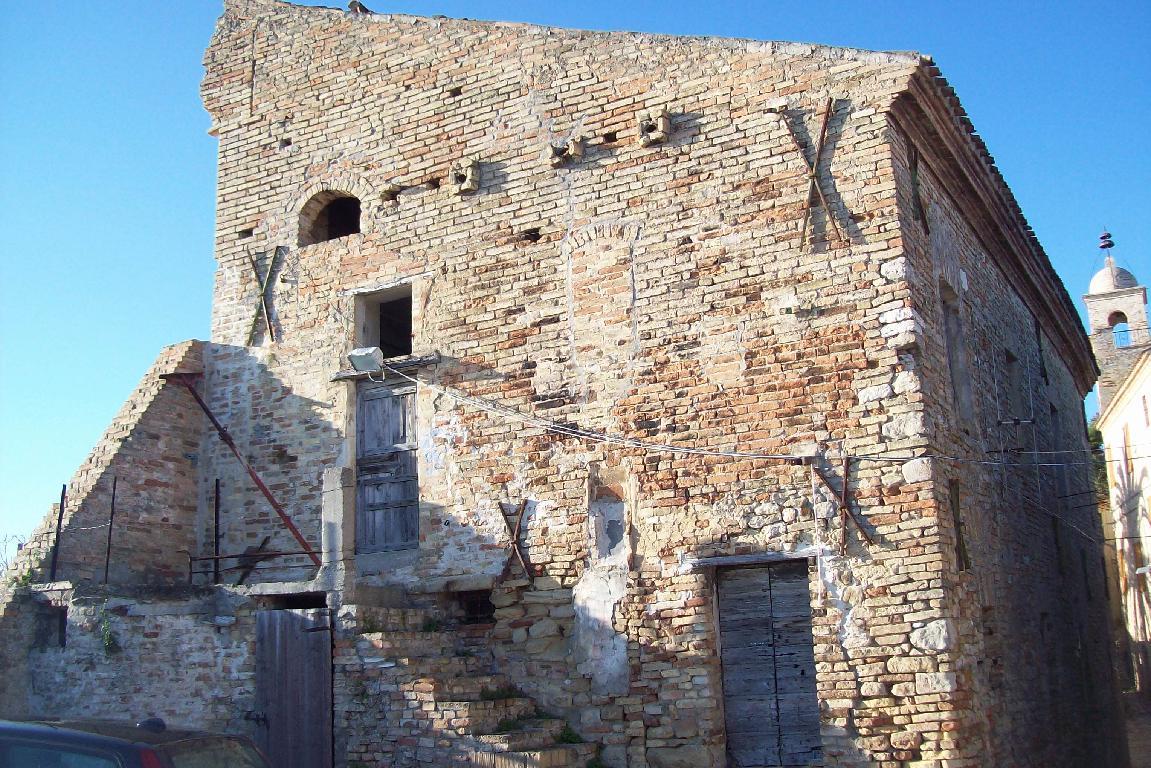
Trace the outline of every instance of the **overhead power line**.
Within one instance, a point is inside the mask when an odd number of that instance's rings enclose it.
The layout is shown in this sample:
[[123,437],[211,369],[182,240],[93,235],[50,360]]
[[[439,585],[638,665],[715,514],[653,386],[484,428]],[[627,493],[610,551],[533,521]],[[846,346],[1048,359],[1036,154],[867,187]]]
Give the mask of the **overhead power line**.
[[[590,430],[529,414],[486,398],[467,394],[411,376],[385,363],[382,368],[392,375],[478,409],[504,416],[515,421],[537,427],[547,432],[605,444],[654,452],[751,460],[765,460],[794,462],[809,461],[814,457],[808,454],[785,454],[719,450],[661,443]],[[989,466],[1049,467],[1092,466],[1095,461],[1067,462],[1012,462],[1000,460],[968,458],[931,453],[899,455],[857,453],[848,455],[854,460],[893,463],[900,463],[920,459],[930,459]],[[1064,451],[1021,451],[1020,455],[1060,453]],[[1121,462],[1125,459],[1101,459],[1101,461]],[[1072,454],[1081,451],[1065,451]],[[1147,458],[1142,456],[1129,459]]]

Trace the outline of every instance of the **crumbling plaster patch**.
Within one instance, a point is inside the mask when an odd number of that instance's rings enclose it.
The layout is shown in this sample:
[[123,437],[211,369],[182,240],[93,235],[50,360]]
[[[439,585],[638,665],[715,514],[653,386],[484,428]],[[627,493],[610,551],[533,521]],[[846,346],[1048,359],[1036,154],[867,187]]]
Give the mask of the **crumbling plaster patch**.
[[591,464],[588,473],[587,559],[584,570],[573,589],[573,603],[575,611],[575,629],[572,639],[572,649],[578,671],[592,679],[592,691],[601,694],[626,694],[629,688],[628,638],[616,625],[616,612],[627,593],[633,547],[629,499],[634,499],[635,489],[621,470],[605,470],[598,464]]

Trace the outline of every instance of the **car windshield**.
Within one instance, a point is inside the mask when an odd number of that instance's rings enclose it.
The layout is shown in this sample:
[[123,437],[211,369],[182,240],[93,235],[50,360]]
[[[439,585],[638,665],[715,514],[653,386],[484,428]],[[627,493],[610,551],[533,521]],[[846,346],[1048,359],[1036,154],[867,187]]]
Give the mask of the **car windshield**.
[[171,761],[174,768],[267,768],[267,765],[252,746],[240,740],[216,737],[181,741],[163,746],[161,750]]

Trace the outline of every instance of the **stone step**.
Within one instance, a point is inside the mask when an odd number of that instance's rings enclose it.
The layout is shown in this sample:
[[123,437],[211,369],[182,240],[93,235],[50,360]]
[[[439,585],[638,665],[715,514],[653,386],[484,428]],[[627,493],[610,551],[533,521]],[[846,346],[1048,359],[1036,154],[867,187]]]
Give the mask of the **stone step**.
[[448,670],[438,669],[436,678],[426,678],[419,681],[429,683],[435,699],[439,701],[475,701],[521,697],[520,692],[511,685],[510,681],[505,675],[496,674],[450,675]]
[[357,641],[357,648],[363,654],[396,658],[406,657],[415,658],[424,658],[437,656],[446,657],[455,657],[454,641],[447,632],[389,632],[367,633],[360,635]]
[[592,744],[574,744],[535,750],[508,752],[481,752],[471,755],[469,763],[472,768],[582,768],[596,755],[596,746]]
[[424,608],[386,608],[358,605],[354,607],[357,626],[360,631],[368,633],[389,632],[425,632],[438,631],[444,628],[444,621],[437,610]]
[[[364,648],[359,648],[360,657],[349,655],[336,657],[337,665],[344,664],[359,663],[359,659],[365,657],[375,657],[382,660],[381,666],[385,668],[404,667],[415,670],[414,674],[425,673],[430,665],[434,665],[436,677],[446,680],[460,678],[481,677],[491,674],[491,660],[466,657],[428,655],[424,656],[390,655],[374,649],[369,653],[364,653]],[[426,676],[415,678],[411,682],[430,680],[434,678]],[[435,688],[424,689],[431,693]],[[467,700],[469,696],[456,697]]]
[[512,731],[521,721],[534,717],[537,707],[533,700],[521,697],[495,700],[475,701],[444,701],[424,702],[422,706],[427,713],[429,728],[434,731],[464,735],[491,733],[507,728]]
[[517,752],[547,749],[557,746],[557,740],[566,727],[566,721],[556,718],[534,718],[520,723],[516,729],[503,733],[483,734],[475,737],[483,751],[502,752]]

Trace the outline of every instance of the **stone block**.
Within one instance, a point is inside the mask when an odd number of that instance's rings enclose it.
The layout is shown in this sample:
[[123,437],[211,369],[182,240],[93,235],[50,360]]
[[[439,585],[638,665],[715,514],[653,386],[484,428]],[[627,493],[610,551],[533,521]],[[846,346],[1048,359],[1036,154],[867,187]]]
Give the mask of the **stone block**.
[[946,672],[930,672],[928,673],[917,673],[915,679],[916,693],[920,695],[940,693],[948,693],[956,690],[957,685],[955,673]]
[[910,640],[913,646],[921,650],[940,651],[951,649],[955,642],[956,636],[953,624],[950,619],[938,619],[910,632]]

